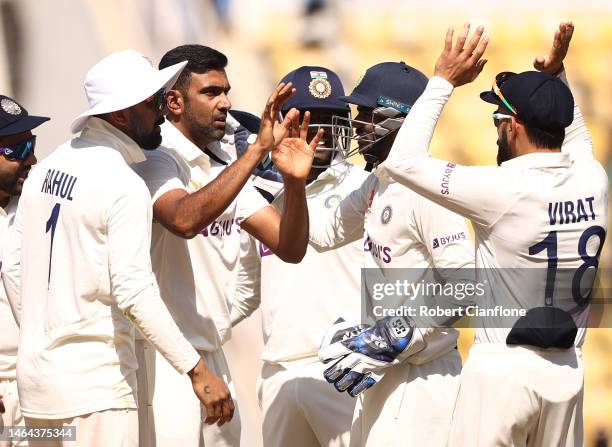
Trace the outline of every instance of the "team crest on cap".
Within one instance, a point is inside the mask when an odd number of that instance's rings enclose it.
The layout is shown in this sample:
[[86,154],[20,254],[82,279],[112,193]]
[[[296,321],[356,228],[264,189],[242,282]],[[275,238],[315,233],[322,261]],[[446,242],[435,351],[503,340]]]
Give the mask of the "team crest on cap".
[[385,225],[389,223],[392,217],[392,209],[390,205],[386,205],[381,214],[381,220],[382,224],[386,224]]
[[315,78],[317,79],[312,79],[309,85],[309,91],[311,95],[315,97],[320,99],[324,99],[330,96],[332,91],[331,85],[327,79],[321,78]]
[[327,209],[336,208],[339,204],[341,200],[341,196],[337,194],[333,194],[335,195],[331,195],[325,199],[324,204]]
[[16,103],[10,99],[6,98],[4,98],[0,101],[0,105],[5,112],[10,114],[13,115],[18,115],[20,114],[22,110],[20,106]]

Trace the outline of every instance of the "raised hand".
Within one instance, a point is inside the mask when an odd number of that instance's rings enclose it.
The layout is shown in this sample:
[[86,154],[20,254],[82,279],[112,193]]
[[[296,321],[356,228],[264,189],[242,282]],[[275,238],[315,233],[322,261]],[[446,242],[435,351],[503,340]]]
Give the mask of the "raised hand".
[[545,72],[553,75],[559,73],[563,67],[563,61],[567,54],[574,29],[574,26],[572,22],[562,22],[559,26],[555,33],[552,46],[547,57],[537,56],[533,63],[535,69],[539,71]]
[[278,122],[279,113],[284,103],[296,90],[292,87],[292,83],[280,83],[267,101],[266,106],[263,112],[257,138],[255,144],[265,151],[271,151],[288,133],[295,115],[300,113],[296,110],[292,109],[285,117],[282,123]]
[[315,150],[323,135],[323,128],[319,130],[309,143],[306,141],[310,119],[310,112],[306,112],[301,124],[299,124],[299,113],[291,117],[291,122],[288,131],[290,137],[284,138],[274,149],[272,153],[272,159],[285,181],[290,180],[296,180],[305,181],[310,171]]
[[489,42],[489,37],[482,37],[484,30],[483,26],[479,26],[466,47],[466,43],[469,32],[470,26],[467,22],[463,28],[453,47],[453,38],[454,28],[449,28],[446,35],[444,48],[435,66],[434,75],[442,77],[456,87],[472,82],[479,75],[487,61],[481,58]]

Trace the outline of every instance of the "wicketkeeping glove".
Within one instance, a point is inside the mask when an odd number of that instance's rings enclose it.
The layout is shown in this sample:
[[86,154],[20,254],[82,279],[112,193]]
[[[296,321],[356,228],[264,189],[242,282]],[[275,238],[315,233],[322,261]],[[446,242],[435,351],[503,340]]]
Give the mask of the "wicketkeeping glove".
[[414,322],[406,317],[387,317],[377,321],[371,326],[361,324],[353,325],[343,322],[338,322],[332,326],[323,340],[319,353],[320,360],[324,363],[334,362],[329,368],[324,371],[324,377],[329,383],[333,383],[339,392],[347,391],[353,398],[372,386],[382,378],[385,368],[400,363],[403,359],[424,349],[426,345],[419,330],[414,327]]

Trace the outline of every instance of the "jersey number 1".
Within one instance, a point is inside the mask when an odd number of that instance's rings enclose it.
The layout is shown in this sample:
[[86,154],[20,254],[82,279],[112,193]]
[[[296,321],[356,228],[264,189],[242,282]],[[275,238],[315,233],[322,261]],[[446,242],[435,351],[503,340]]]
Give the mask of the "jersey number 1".
[[51,267],[53,245],[54,237],[59,215],[60,209],[60,203],[56,203],[53,208],[50,216],[46,224],[46,233],[51,232],[50,255],[49,260],[48,281],[48,285],[50,281]]
[[[598,268],[598,260],[603,247],[603,243],[605,239],[606,233],[603,227],[599,226],[591,226],[584,231],[579,239],[578,248],[578,252],[583,262],[574,274],[572,281],[572,295],[574,300],[579,306],[583,306],[587,304],[590,298],[590,291],[585,298],[581,293],[580,286],[583,276],[587,269],[591,267]],[[548,264],[545,294],[545,302],[546,306],[552,306],[557,266],[558,266],[557,241],[557,231],[551,231],[543,240],[529,248],[529,254],[534,255],[544,250],[547,251]],[[595,256],[590,256],[587,252],[587,244],[591,236],[597,235],[599,241],[599,245]]]

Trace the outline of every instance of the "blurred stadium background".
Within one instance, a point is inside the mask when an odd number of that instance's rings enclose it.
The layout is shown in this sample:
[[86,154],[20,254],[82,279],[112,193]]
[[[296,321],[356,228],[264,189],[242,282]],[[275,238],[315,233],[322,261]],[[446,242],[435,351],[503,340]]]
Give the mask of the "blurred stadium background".
[[[432,0],[426,2],[391,0],[79,0],[0,0],[0,92],[16,98],[32,113],[50,115],[53,120],[38,130],[38,155],[43,157],[69,137],[68,124],[86,105],[82,84],[86,71],[101,58],[119,49],[133,48],[147,54],[155,64],[168,49],[184,43],[202,43],[224,52],[229,58],[228,76],[232,85],[231,99],[235,108],[260,114],[268,94],[281,76],[300,65],[324,65],[338,72],[349,92],[367,67],[379,62],[402,60],[431,75],[448,25],[461,26],[465,21],[485,25],[492,40],[487,51],[488,65],[476,82],[457,91],[445,111],[432,145],[434,154],[465,164],[495,164],[496,134],[490,118],[491,107],[478,99],[477,92],[488,89],[495,74],[501,70],[523,71],[531,68],[532,58],[549,50],[553,31],[561,20],[574,20],[576,30],[566,65],[575,96],[580,103],[593,137],[597,157],[610,174],[612,166],[612,4],[609,0],[539,0],[516,0],[511,2]],[[587,446],[606,446],[612,430],[612,329],[590,329],[584,351],[586,368],[584,420]],[[258,315],[239,326],[227,349],[241,404],[244,446],[261,446],[259,413],[255,391],[261,343]],[[471,342],[472,331],[462,329],[461,350],[464,356]],[[602,267],[612,267],[609,237],[602,254]],[[602,275],[603,288],[609,289],[610,277]]]

